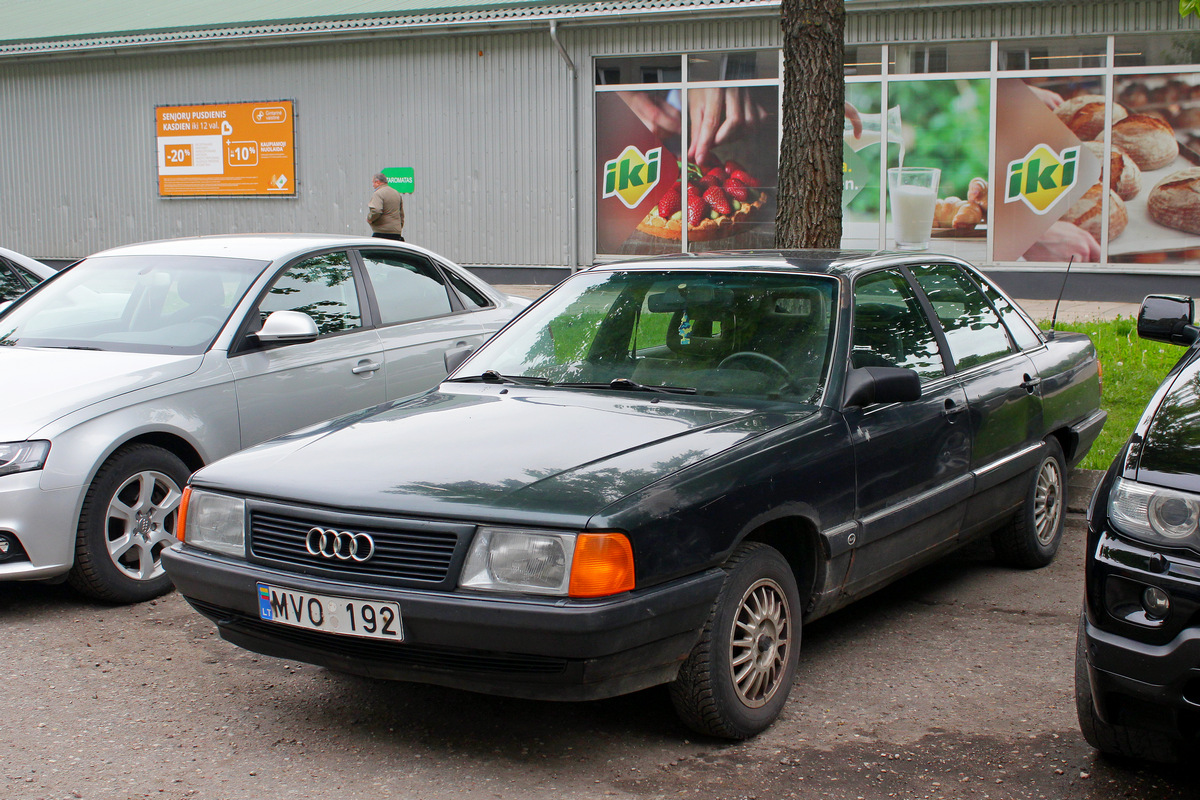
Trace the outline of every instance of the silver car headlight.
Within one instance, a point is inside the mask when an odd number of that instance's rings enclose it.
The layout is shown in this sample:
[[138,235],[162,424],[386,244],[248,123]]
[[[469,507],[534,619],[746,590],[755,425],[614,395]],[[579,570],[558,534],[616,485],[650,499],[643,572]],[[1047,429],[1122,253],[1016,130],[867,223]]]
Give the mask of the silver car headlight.
[[17,442],[0,443],[0,476],[21,472],[42,469],[50,450],[50,442],[42,440]]
[[181,506],[183,519],[181,539],[186,543],[198,548],[244,558],[245,552],[245,500],[189,487],[185,491]]
[[574,534],[518,529],[480,528],[476,533],[464,565],[460,582],[462,588],[554,595],[567,595],[571,565],[575,542]]
[[1108,507],[1109,519],[1117,529],[1131,537],[1150,543],[1172,546],[1184,546],[1200,549],[1200,496],[1192,493],[1152,486],[1125,479],[1117,479],[1109,496]]

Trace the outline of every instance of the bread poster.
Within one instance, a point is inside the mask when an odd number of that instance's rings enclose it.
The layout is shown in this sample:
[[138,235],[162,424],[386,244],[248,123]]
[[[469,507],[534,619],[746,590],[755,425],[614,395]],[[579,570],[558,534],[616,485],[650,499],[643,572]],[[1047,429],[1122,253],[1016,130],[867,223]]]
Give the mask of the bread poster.
[[[1074,255],[1076,261],[1100,261],[1102,256],[1112,263],[1155,263],[1194,261],[1200,257],[1200,75],[1143,75],[1117,77],[1110,102],[1101,78],[1053,78],[1030,83],[1012,78],[998,81],[996,181],[1018,169],[1024,154],[1042,138],[1057,158],[1072,139],[1080,144],[1074,163],[1074,183],[1069,195],[1038,215],[1008,186],[997,186],[996,205],[1007,209],[1007,219],[1002,219],[997,208],[994,254],[995,261],[1062,262]],[[1039,177],[1019,187],[1042,190]],[[1043,182],[1048,186],[1059,179],[1056,172]],[[1048,162],[1044,153],[1039,168],[1044,171]]]
[[1026,84],[1022,79],[1002,79],[997,82],[996,108],[995,183],[990,216],[993,232],[993,259],[998,262],[1025,260],[1049,262],[1068,261],[1073,253],[1076,261],[1098,261],[1103,209],[1107,198],[1098,185],[1101,175],[1101,161],[1093,149],[1083,146],[1087,133],[1102,132],[1103,125],[1096,127],[1097,109],[1085,103],[1079,105],[1079,134],[1066,125],[1054,108],[1064,104],[1059,94]]

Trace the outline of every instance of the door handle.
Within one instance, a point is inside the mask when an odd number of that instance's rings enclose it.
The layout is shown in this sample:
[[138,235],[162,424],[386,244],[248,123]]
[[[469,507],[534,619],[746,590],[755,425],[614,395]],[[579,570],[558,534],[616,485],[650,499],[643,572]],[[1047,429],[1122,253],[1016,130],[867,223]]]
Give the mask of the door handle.
[[1042,381],[1040,377],[1035,378],[1025,373],[1023,382],[1020,384],[1029,394],[1033,394]]
[[381,364],[370,361],[363,361],[351,369],[353,374],[360,375],[366,373],[373,373],[381,368]]
[[965,405],[957,403],[952,399],[947,398],[944,403],[943,415],[952,423],[956,421],[956,417],[967,410]]

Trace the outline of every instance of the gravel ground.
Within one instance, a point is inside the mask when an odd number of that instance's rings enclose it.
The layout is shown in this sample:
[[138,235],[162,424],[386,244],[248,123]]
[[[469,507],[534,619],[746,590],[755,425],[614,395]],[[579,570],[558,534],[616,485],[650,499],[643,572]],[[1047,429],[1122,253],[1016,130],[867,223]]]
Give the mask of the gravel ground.
[[315,667],[255,656],[227,644],[175,594],[138,606],[113,608],[83,601],[63,586],[0,584],[0,655],[5,723],[0,729],[0,798],[305,798],[337,800],[392,798],[563,800],[567,798],[831,798],[1146,798],[1156,800],[1200,798],[1195,772],[1104,761],[1087,747],[1077,729],[1072,694],[1074,634],[1082,593],[1083,529],[1076,512],[1055,565],[1028,573],[997,567],[986,546],[974,546],[807,628],[798,679],[784,715],[774,727],[750,742],[731,744],[696,738],[677,723],[661,688],[597,703],[537,703],[344,676]]

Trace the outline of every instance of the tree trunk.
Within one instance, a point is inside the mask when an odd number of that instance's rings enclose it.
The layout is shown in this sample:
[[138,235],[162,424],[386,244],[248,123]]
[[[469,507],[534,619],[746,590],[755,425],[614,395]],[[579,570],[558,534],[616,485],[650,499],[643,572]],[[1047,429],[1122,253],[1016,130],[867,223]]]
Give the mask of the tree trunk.
[[782,138],[780,154],[777,223],[777,245],[782,248],[810,247],[839,248],[842,226],[842,154],[845,83],[843,76],[845,12],[842,0],[782,0],[781,16],[784,50],[784,72]]

